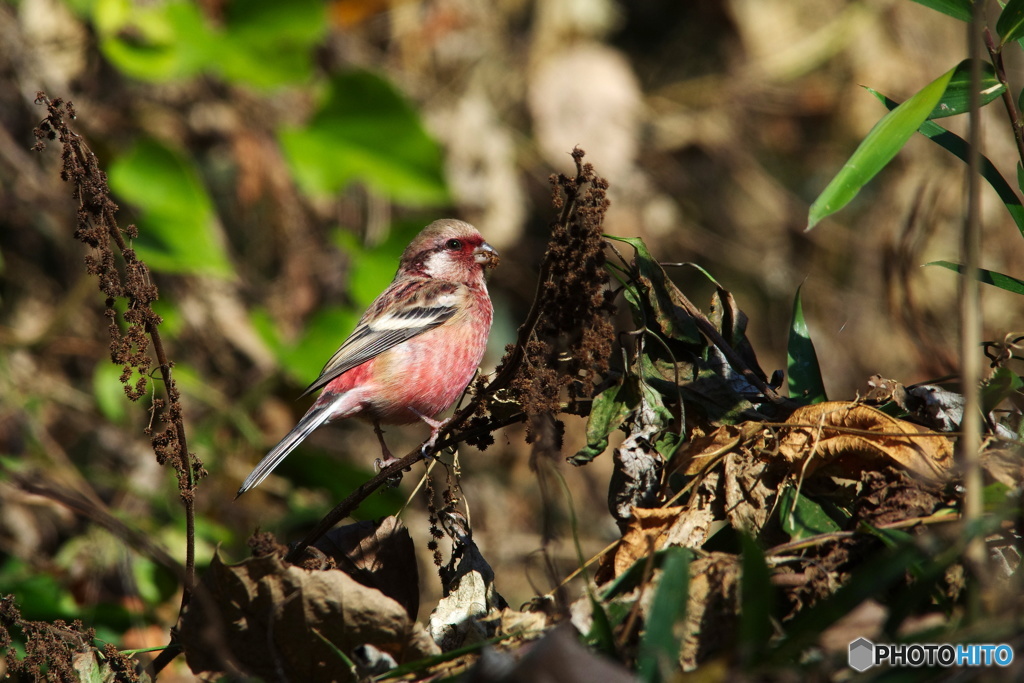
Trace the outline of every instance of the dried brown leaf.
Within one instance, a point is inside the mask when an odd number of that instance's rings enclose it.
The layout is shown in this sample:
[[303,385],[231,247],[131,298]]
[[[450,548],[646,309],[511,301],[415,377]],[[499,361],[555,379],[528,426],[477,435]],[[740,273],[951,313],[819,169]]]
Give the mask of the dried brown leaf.
[[779,444],[779,453],[791,463],[807,463],[807,474],[828,464],[831,472],[838,472],[847,477],[857,479],[861,471],[879,469],[886,464],[897,465],[927,480],[938,481],[943,479],[953,463],[952,443],[947,437],[931,433],[914,424],[894,418],[873,408],[852,402],[826,402],[798,408],[786,423],[794,425],[783,432]]
[[724,473],[724,486],[725,508],[730,524],[736,529],[753,536],[758,535],[770,516],[777,499],[780,486],[787,473],[783,467],[778,467],[771,461],[762,459],[747,453],[730,452],[725,456]]
[[252,558],[229,567],[216,556],[203,580],[203,589],[191,603],[181,625],[180,636],[189,666],[195,672],[224,671],[243,663],[246,672],[268,680],[295,680],[312,681],[351,680],[351,671],[327,642],[348,655],[358,645],[369,644],[392,655],[400,663],[440,652],[421,626],[412,621],[402,605],[374,589],[364,586],[339,570],[312,571],[285,564],[278,556]]
[[366,520],[333,529],[316,543],[316,547],[335,560],[337,567],[364,585],[377,589],[403,606],[411,619],[416,619],[419,607],[419,577],[414,545],[407,529],[397,517],[389,516],[377,521]]

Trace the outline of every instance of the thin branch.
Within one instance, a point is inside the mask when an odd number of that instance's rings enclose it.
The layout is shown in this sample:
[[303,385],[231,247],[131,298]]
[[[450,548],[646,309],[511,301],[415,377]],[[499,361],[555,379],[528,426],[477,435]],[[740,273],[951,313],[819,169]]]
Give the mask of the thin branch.
[[[1000,46],[996,44],[990,31],[986,26],[984,30],[984,42],[994,68],[996,78],[1003,86],[1002,99],[1010,121],[1020,160],[1024,165],[1024,125],[1007,78]],[[975,83],[972,76],[972,105],[975,92],[980,88]],[[972,117],[975,110],[971,108]],[[973,57],[975,51],[971,51]]]

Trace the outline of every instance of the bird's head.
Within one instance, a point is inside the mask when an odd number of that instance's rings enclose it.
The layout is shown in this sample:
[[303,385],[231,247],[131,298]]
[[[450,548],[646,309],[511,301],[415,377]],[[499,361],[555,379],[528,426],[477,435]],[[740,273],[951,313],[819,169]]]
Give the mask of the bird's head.
[[472,225],[455,219],[441,219],[430,224],[413,240],[402,255],[399,271],[431,277],[438,280],[467,283],[482,280],[484,269],[495,267],[499,261],[498,253],[489,245]]

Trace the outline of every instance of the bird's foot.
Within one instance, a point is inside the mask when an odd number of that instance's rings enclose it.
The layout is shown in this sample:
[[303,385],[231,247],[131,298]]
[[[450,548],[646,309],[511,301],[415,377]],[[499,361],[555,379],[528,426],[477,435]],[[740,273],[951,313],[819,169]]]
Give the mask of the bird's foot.
[[420,451],[424,459],[432,459],[433,456],[427,453],[433,448],[436,443],[440,433],[451,419],[436,420],[422,414],[415,410],[410,408],[411,411],[415,414],[423,421],[431,427],[432,431],[430,438],[422,445]]

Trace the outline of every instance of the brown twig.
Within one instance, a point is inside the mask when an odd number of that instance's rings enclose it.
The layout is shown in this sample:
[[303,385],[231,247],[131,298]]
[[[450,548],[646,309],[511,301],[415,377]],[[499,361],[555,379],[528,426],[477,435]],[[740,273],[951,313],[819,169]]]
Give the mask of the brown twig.
[[[1024,122],[1018,109],[1008,81],[1003,61],[1001,46],[996,44],[990,30],[986,27],[983,32],[985,45],[993,65],[997,80],[1003,85],[1002,99],[1010,121],[1020,160],[1024,164]],[[976,90],[972,82],[972,94]]]

